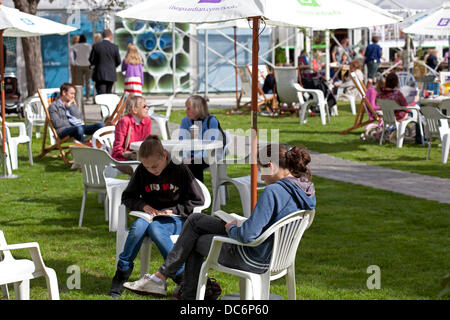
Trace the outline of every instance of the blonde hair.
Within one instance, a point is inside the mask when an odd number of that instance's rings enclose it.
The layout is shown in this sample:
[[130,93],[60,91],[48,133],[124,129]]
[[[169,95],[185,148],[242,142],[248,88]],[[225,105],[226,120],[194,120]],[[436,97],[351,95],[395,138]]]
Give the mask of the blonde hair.
[[132,110],[138,108],[138,103],[142,100],[145,104],[145,99],[141,96],[135,95],[127,99],[126,103],[125,110],[127,114],[131,114]]
[[195,113],[195,116],[199,119],[205,119],[209,114],[208,105],[206,99],[201,96],[197,95],[192,95],[194,96],[191,96],[187,99],[185,104],[186,104],[190,103]]
[[135,65],[142,64],[142,60],[139,54],[138,49],[136,45],[132,43],[129,43],[127,47],[127,53],[125,58],[125,62],[128,64]]
[[101,34],[99,33],[95,33],[94,36],[94,44],[101,42],[102,38]]

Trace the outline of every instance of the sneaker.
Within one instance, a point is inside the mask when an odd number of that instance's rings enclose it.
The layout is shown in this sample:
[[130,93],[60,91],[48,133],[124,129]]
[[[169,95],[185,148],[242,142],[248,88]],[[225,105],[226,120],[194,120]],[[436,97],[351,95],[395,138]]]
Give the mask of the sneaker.
[[217,279],[212,278],[208,278],[206,286],[205,295],[205,300],[217,300],[220,295],[221,295],[222,291],[220,286],[216,280]]
[[167,295],[167,286],[166,281],[157,282],[152,279],[150,274],[145,274],[143,278],[133,282],[124,282],[123,287],[140,295],[152,295],[156,296],[163,297]]

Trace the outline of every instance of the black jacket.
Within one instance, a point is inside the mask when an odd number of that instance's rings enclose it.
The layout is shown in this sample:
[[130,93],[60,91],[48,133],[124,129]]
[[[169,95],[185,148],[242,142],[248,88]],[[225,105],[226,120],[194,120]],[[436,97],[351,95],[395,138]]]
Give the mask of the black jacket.
[[141,163],[136,169],[127,187],[122,194],[122,201],[128,209],[132,210],[143,211],[143,207],[147,204],[156,210],[172,209],[174,214],[180,215],[185,218],[193,212],[194,207],[203,205],[205,200],[201,189],[191,172],[184,164],[177,165],[171,161],[159,176],[152,175]]
[[116,81],[116,68],[121,64],[121,60],[119,52],[118,46],[114,44],[107,40],[104,40],[101,42],[93,45],[90,55],[89,60],[90,64],[94,67],[92,78],[95,81],[109,81],[113,82]]

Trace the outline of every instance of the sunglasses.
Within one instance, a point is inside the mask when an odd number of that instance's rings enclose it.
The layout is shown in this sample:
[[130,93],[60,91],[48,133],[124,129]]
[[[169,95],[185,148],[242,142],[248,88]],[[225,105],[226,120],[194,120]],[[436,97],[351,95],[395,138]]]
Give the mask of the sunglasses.
[[148,110],[149,106],[145,104],[145,105],[141,107],[145,109],[146,107]]

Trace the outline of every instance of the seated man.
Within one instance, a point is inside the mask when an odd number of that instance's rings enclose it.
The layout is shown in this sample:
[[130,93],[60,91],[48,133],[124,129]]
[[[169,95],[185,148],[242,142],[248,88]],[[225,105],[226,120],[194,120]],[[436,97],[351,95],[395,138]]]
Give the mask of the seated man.
[[82,143],[84,142],[84,134],[92,135],[97,130],[103,127],[104,123],[96,123],[91,125],[87,125],[82,121],[80,112],[74,101],[76,91],[74,85],[67,83],[63,83],[60,88],[60,98],[51,104],[48,110],[49,112],[50,118],[60,138],[67,136],[72,137]]

